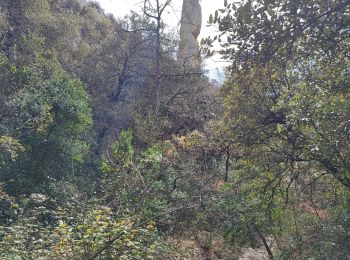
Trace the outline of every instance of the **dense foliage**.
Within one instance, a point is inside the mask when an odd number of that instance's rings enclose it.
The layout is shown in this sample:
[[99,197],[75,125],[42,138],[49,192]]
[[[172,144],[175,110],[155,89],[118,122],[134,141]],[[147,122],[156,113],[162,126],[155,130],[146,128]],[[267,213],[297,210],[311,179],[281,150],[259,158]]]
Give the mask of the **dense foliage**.
[[203,40],[203,49],[209,56],[217,52],[232,65],[227,68],[225,81],[220,88],[205,77],[202,70],[187,73],[176,60],[177,39],[163,21],[162,12],[169,9],[171,1],[145,0],[145,12],[118,19],[106,14],[96,3],[76,0],[0,0],[0,259],[237,259],[241,248],[250,247],[258,259],[348,259],[350,238],[350,166],[349,5],[349,0],[262,0],[224,1],[223,7],[209,17],[209,23],[218,28],[220,34]]
[[258,236],[264,242],[268,236],[274,240],[272,247],[264,244],[271,258],[274,250],[281,258],[304,259],[314,256],[318,259],[345,259],[349,254],[347,247],[349,239],[349,150],[350,95],[349,82],[349,1],[261,1],[255,1],[243,1],[239,4],[225,2],[225,8],[216,12],[209,20],[220,29],[220,35],[205,41],[210,49],[213,40],[219,41],[221,48],[220,53],[226,58],[232,60],[232,65],[228,73],[228,79],[222,90],[225,100],[224,124],[227,141],[231,147],[234,172],[234,185],[239,185],[237,194],[227,202],[236,214],[231,224],[233,229],[228,231],[228,239],[244,244],[254,242]]

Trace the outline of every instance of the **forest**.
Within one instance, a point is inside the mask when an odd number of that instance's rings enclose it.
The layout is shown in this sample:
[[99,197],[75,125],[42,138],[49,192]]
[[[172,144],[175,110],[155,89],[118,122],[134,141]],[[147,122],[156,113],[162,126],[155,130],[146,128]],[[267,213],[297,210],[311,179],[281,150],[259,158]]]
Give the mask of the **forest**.
[[171,0],[143,0],[143,13],[132,12],[123,18],[117,18],[107,13],[95,2],[76,0],[0,0],[0,259],[90,260],[95,259],[181,259],[206,260],[315,259],[350,260],[350,0],[222,0],[222,9],[213,10],[211,17],[203,17],[203,24],[217,29],[216,33],[200,41],[201,60],[217,55],[229,63],[222,84],[208,78],[204,66],[185,68],[177,59],[179,36],[170,30],[163,18],[166,11],[171,12]]

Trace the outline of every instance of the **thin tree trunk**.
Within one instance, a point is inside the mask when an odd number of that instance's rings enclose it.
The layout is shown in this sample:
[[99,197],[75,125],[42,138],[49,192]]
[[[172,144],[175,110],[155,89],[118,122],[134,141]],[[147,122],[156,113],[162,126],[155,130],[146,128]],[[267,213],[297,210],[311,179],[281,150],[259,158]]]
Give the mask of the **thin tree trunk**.
[[156,105],[155,109],[156,115],[157,117],[159,113],[160,101],[160,60],[161,56],[160,51],[161,45],[161,41],[160,37],[161,37],[160,33],[161,27],[161,16],[160,9],[159,0],[157,0],[157,20],[156,39],[156,59],[155,78],[155,101]]
[[270,259],[274,259],[274,257],[272,251],[267,242],[266,239],[257,227],[256,228],[256,229],[259,235],[260,239],[261,239],[268,254]]
[[225,155],[227,155],[226,159],[225,170],[225,175],[224,180],[226,184],[228,181],[228,173],[229,169],[230,153],[228,148],[227,150],[227,154]]

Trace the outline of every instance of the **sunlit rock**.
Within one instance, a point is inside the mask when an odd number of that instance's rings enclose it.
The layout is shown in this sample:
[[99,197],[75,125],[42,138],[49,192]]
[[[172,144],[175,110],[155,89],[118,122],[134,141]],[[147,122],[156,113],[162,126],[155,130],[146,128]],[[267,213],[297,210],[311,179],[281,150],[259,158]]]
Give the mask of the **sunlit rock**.
[[199,68],[201,62],[200,57],[199,44],[197,39],[199,35],[201,30],[202,18],[201,6],[200,5],[199,0],[184,0],[183,3],[181,21],[180,37],[180,41],[178,55],[178,61],[187,69],[195,69]]

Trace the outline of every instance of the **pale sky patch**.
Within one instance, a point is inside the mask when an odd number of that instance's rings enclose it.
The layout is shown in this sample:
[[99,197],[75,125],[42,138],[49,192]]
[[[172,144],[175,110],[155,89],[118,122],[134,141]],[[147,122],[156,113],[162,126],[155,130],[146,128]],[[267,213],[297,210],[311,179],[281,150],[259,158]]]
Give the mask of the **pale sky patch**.
[[[121,18],[130,13],[131,9],[132,10],[138,13],[142,13],[143,0],[94,0],[98,2],[105,11],[112,14],[117,18]],[[202,26],[201,33],[199,37],[199,41],[203,38],[208,36],[218,34],[213,27],[208,27],[207,22],[209,18],[209,15],[214,13],[218,9],[223,8],[224,4],[224,0],[201,0],[202,12]],[[168,8],[164,16],[164,20],[168,26],[169,30],[178,32],[180,28],[180,24],[182,4],[183,0],[173,0],[171,4],[171,8]],[[220,80],[216,74],[217,70],[222,71],[222,67],[226,64],[221,62],[218,57],[216,57],[206,61],[207,68],[210,72],[210,77],[215,78]]]

